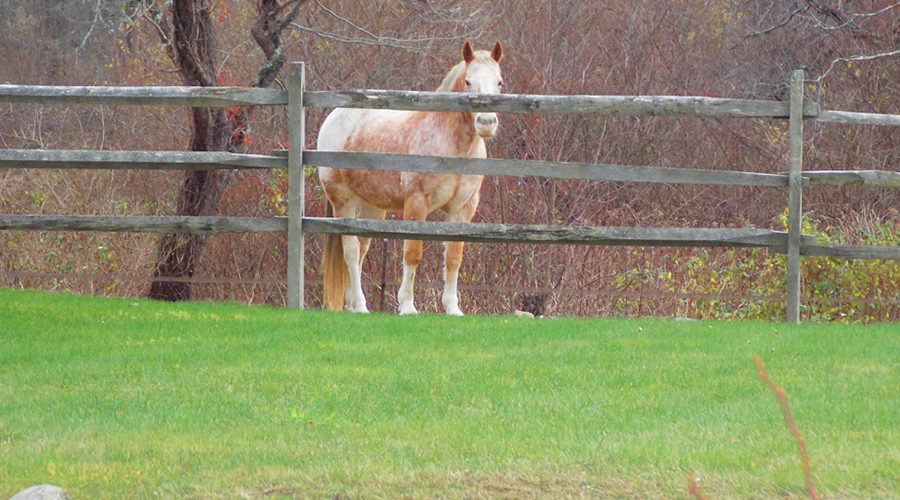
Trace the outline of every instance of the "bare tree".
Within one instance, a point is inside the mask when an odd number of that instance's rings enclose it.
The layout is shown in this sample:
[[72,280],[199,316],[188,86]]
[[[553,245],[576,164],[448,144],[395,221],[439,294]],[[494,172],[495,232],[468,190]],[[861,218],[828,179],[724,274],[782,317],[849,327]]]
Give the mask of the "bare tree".
[[[132,15],[152,23],[163,42],[167,52],[186,85],[199,86],[216,86],[219,82],[216,37],[212,14],[213,6],[211,0],[176,0],[169,2],[147,0],[132,3]],[[183,280],[193,275],[205,239],[204,235],[171,233],[163,236],[159,243],[158,259],[149,295],[153,299],[174,301],[190,299],[190,284]],[[306,0],[258,0],[256,4],[257,16],[249,32],[266,57],[252,81],[254,87],[266,87],[272,84],[287,60],[282,49],[282,33],[296,17]],[[189,146],[191,151],[236,151],[244,142],[244,131],[249,115],[249,109],[232,110],[229,114],[222,108],[197,108],[191,109],[192,133]],[[228,171],[187,171],[184,175],[176,204],[176,214],[194,216],[214,214],[229,178]]]

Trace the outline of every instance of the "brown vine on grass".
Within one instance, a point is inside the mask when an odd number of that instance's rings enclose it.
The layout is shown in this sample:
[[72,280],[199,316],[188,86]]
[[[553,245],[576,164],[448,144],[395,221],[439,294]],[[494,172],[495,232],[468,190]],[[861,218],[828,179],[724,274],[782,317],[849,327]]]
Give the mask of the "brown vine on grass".
[[754,357],[758,368],[759,377],[769,388],[774,393],[780,404],[785,421],[797,443],[801,455],[803,471],[806,484],[806,489],[811,499],[818,500],[819,498],[813,485],[810,462],[805,443],[791,415],[783,390],[775,385],[769,378],[766,372],[762,359],[758,355]]
[[[756,355],[754,359],[758,369],[758,373],[760,378],[767,387],[774,393],[780,404],[785,421],[797,443],[801,456],[804,475],[807,493],[812,500],[819,500],[819,497],[813,485],[810,461],[805,443],[792,417],[784,394],[784,390],[776,386],[768,376],[765,370],[764,364],[760,356]],[[707,500],[707,498],[700,493],[695,476],[692,474],[688,476],[688,489],[690,494],[698,500]]]
[[688,488],[689,492],[692,496],[698,500],[709,500],[701,494],[697,485],[697,478],[692,474],[688,476]]

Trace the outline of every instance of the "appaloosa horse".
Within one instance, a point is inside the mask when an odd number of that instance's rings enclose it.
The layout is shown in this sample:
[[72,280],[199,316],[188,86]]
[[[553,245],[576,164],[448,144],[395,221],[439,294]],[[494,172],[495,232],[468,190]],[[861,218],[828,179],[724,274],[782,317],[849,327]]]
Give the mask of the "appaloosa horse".
[[[484,139],[494,136],[499,125],[495,113],[439,112],[353,109],[339,108],[330,113],[321,126],[317,146],[319,150],[384,152],[444,156],[485,158],[486,154]],[[326,168],[319,167],[319,179],[336,217],[384,218],[386,211],[402,211],[404,220],[423,221],[430,211],[441,209],[452,222],[471,221],[477,208],[483,176]],[[345,302],[349,311],[368,312],[361,284],[361,266],[370,243],[370,238],[347,235],[327,235],[323,262],[324,302],[327,309],[342,310]],[[462,61],[450,70],[437,90],[491,94],[500,93],[502,86],[500,66],[503,50],[498,41],[490,51],[474,51],[467,41],[462,50]],[[458,303],[457,280],[463,252],[463,242],[446,242],[445,247],[445,281],[442,302],[447,315],[463,315]],[[416,270],[422,256],[422,241],[405,240],[403,274],[398,296],[400,314],[415,314],[413,287]]]

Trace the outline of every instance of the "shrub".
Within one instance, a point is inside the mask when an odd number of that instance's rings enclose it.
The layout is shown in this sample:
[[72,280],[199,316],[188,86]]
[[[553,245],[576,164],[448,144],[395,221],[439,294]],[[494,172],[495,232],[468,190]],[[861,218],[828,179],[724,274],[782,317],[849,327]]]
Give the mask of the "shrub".
[[[635,292],[647,297],[645,290],[655,290],[655,295],[666,294],[675,301],[672,315],[711,319],[774,320],[783,316],[784,306],[786,256],[760,248],[750,250],[733,248],[724,250],[706,249],[668,252],[663,260],[652,267],[631,270],[620,274],[613,282],[622,293]],[[812,257],[803,259],[801,264],[802,316],[804,320],[864,323],[895,321],[900,313],[900,262],[887,260],[857,260]],[[802,223],[803,234],[815,236],[819,244],[900,246],[900,224],[896,220],[879,218],[872,211],[864,211],[834,225],[826,225],[811,212],[805,213]],[[787,216],[785,211],[780,218],[786,229]],[[620,306],[617,313],[628,313]]]

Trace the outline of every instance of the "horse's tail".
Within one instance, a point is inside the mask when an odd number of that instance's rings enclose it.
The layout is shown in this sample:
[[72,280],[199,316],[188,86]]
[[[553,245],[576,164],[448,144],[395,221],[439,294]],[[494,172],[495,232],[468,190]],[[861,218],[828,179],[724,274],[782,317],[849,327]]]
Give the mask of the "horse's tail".
[[[343,256],[343,248],[341,235],[335,234],[326,234],[324,243],[322,269],[324,289],[323,294],[323,304],[326,309],[340,311],[344,308],[344,291],[348,282],[348,271]],[[328,202],[326,216],[330,217],[334,216],[332,205]]]

